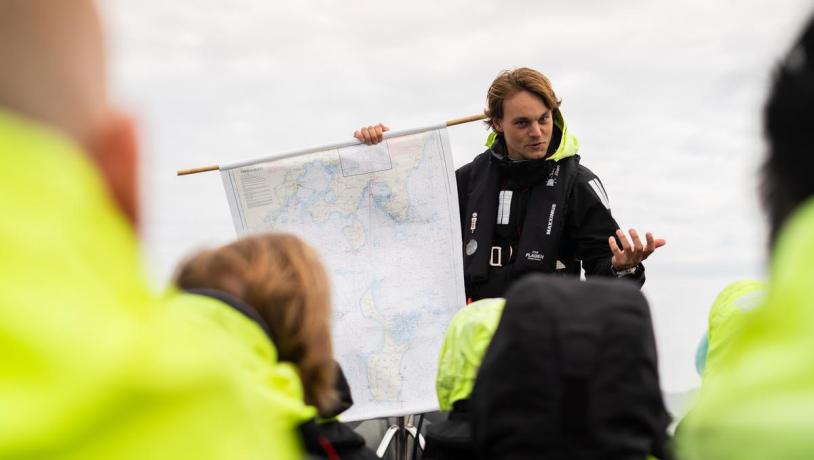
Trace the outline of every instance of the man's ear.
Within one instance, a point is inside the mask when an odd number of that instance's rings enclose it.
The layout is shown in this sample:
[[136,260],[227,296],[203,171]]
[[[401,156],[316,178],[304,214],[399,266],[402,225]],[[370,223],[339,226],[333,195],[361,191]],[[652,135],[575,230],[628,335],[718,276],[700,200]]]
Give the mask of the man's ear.
[[89,142],[90,153],[102,175],[114,200],[137,231],[140,219],[138,176],[139,160],[139,154],[135,122],[129,115],[114,112],[98,129],[92,136]]
[[493,118],[492,120],[491,118],[491,124],[495,132],[502,134],[503,133],[503,129],[502,125],[501,120]]

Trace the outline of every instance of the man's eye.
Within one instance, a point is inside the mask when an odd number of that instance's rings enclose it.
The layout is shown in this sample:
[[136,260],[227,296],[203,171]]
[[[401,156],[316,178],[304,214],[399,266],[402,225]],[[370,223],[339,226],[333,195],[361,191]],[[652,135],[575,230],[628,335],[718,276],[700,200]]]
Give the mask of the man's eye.
[[526,121],[519,121],[515,123],[516,125],[522,127],[527,125],[529,123]]
[[540,120],[541,123],[543,123],[547,122],[550,117],[550,115],[546,114]]

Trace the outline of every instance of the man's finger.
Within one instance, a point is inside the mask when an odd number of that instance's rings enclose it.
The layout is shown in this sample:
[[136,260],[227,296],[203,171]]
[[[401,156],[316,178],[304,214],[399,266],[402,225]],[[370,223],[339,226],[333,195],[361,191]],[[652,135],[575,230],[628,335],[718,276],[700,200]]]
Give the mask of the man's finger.
[[630,252],[631,250],[631,246],[624,232],[620,229],[618,229],[616,233],[617,236],[622,245],[622,248],[624,252]]
[[638,253],[642,253],[644,248],[642,243],[636,230],[631,228],[629,231],[632,240],[633,246],[634,251]]
[[655,248],[659,248],[666,245],[666,240],[664,239],[656,239],[655,242]]
[[618,246],[616,240],[613,236],[610,236],[608,240],[610,248],[614,257],[622,257],[622,252]]
[[363,128],[362,132],[365,139],[366,140],[364,140],[366,144],[370,145],[374,143],[375,135],[373,131],[373,127],[372,126],[368,126],[368,127]]
[[645,253],[649,255],[650,254],[656,249],[654,238],[651,232],[647,232],[646,235],[646,244]]

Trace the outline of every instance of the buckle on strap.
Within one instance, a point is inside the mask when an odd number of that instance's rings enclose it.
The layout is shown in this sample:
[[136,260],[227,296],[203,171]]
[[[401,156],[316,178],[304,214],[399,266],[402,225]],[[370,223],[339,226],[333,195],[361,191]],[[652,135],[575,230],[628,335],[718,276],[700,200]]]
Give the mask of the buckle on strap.
[[491,246],[490,262],[490,266],[499,267],[503,266],[502,261],[502,247],[498,246]]

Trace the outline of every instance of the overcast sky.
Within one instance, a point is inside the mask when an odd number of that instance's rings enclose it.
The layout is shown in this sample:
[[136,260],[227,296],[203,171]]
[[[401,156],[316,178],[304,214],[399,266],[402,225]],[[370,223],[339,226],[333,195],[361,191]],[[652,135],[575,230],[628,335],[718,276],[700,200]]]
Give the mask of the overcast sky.
[[[157,283],[164,283],[178,259],[197,247],[223,243],[235,235],[217,172],[177,178],[175,169],[228,162],[347,140],[357,126],[382,121],[399,130],[482,112],[487,87],[502,68],[533,66],[551,77],[570,128],[580,138],[582,162],[602,178],[620,226],[652,231],[669,242],[648,261],[646,293],[652,305],[660,352],[663,386],[672,392],[698,385],[692,365],[695,347],[705,327],[707,309],[720,289],[736,279],[764,276],[765,228],[756,199],[756,173],[763,150],[760,113],[772,67],[793,40],[812,7],[809,0],[657,0],[505,1],[309,1],[283,2],[263,0],[102,0],[109,25],[114,97],[139,117],[143,136],[143,184],[145,253]],[[455,161],[460,166],[482,151],[486,130],[475,123],[449,129]]]

